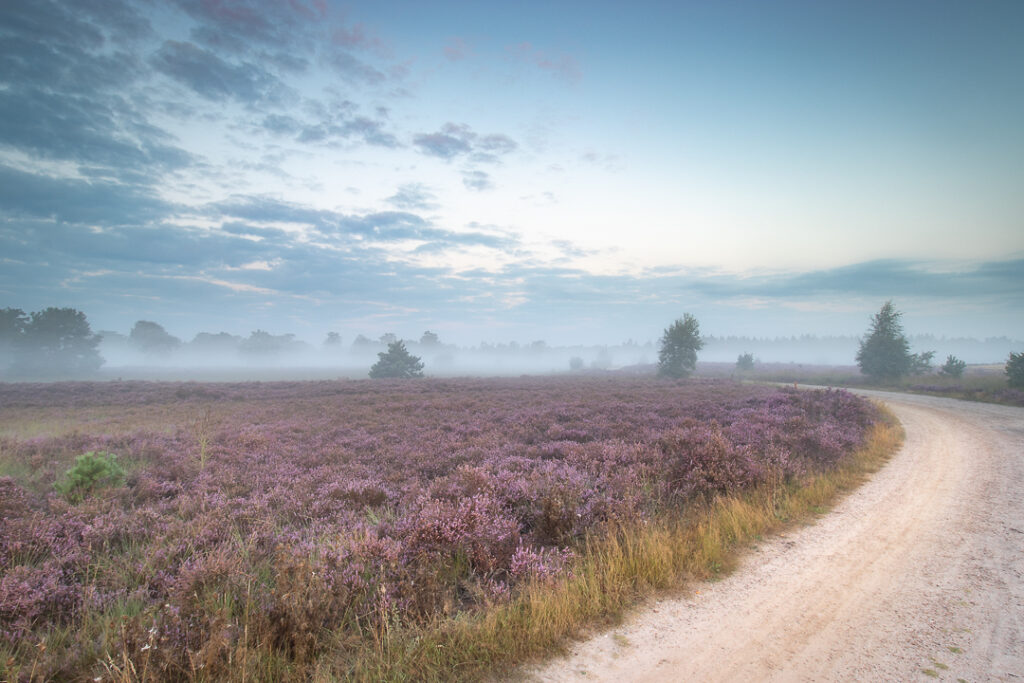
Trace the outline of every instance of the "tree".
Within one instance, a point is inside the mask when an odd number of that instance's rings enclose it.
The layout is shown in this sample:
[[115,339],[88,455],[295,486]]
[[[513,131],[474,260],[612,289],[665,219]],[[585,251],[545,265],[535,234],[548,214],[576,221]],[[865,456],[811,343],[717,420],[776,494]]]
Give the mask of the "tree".
[[934,352],[915,354],[909,353],[909,343],[905,337],[900,319],[902,314],[895,310],[891,300],[883,305],[879,312],[871,318],[871,327],[867,336],[861,340],[856,359],[862,373],[877,380],[895,380],[909,373],[920,374],[928,369]]
[[96,371],[104,362],[97,349],[101,337],[93,334],[84,313],[71,308],[51,308],[31,313],[25,322],[22,333],[15,343],[15,356],[14,369],[16,373],[27,376],[71,376],[89,374]]
[[1009,386],[1015,388],[1024,388],[1024,352],[1019,353],[1011,352],[1005,367],[1005,373],[1007,376]]
[[8,308],[0,309],[0,369],[6,368],[13,362],[16,351],[22,342],[23,337],[28,318],[22,309]]
[[329,347],[341,347],[342,339],[339,333],[331,331],[327,333],[327,336],[324,343],[324,346]]
[[660,342],[658,369],[658,376],[680,378],[685,377],[694,371],[697,358],[697,351],[703,347],[703,342],[700,336],[699,324],[696,318],[687,312],[683,318],[677,320],[665,330]]
[[423,364],[420,358],[410,354],[402,341],[396,341],[389,344],[387,352],[378,352],[379,359],[371,368],[368,375],[372,378],[410,378],[423,377]]
[[420,345],[430,347],[436,346],[440,343],[439,336],[435,333],[428,330],[423,333],[420,340]]
[[754,356],[750,353],[743,353],[738,356],[736,364],[737,371],[748,371],[753,369],[754,365]]
[[928,373],[931,369],[931,362],[935,352],[929,350],[928,352],[916,353],[911,354],[910,373],[914,375],[920,375]]
[[380,337],[379,340],[381,344],[389,345],[389,346],[399,340],[395,333],[387,332]]
[[141,351],[148,354],[164,355],[178,348],[181,344],[181,340],[168,333],[160,324],[149,321],[139,320],[134,325],[129,335],[132,344]]
[[358,334],[352,344],[352,348],[357,349],[368,349],[377,346],[377,343],[362,334]]
[[948,356],[945,362],[940,368],[938,372],[941,376],[953,378],[961,378],[966,367],[966,363],[953,355],[948,355]]
[[240,342],[239,350],[244,353],[259,356],[273,356],[289,350],[296,350],[303,344],[295,340],[295,335],[291,333],[279,335],[274,335],[261,329],[251,332],[249,337]]

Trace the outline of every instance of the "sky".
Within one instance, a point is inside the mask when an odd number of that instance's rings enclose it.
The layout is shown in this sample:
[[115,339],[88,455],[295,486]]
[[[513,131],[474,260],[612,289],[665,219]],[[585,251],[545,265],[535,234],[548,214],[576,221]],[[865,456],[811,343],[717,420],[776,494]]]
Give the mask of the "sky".
[[330,0],[6,1],[0,4],[0,307],[70,306],[86,312],[93,329],[127,332],[137,319],[154,320],[184,340],[201,331],[247,335],[256,328],[318,342],[327,334],[418,337],[428,328],[454,344],[542,340],[554,345],[652,340],[685,311],[697,316],[706,335],[861,334],[884,301],[893,299],[909,334],[1024,337],[1024,2],[874,2],[334,2]]

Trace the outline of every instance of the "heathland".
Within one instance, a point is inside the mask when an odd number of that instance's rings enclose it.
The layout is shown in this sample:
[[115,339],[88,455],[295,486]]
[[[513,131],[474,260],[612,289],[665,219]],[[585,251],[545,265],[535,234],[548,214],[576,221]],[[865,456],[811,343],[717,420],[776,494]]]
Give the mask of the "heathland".
[[693,535],[708,509],[754,495],[768,514],[785,518],[789,494],[819,475],[834,470],[870,439],[880,416],[871,404],[844,391],[805,391],[712,380],[669,381],[622,377],[218,383],[125,382],[0,385],[0,669],[7,680],[38,678],[127,680],[471,678],[543,651],[585,623],[614,614],[646,587],[670,586],[676,575],[717,570],[733,530]]

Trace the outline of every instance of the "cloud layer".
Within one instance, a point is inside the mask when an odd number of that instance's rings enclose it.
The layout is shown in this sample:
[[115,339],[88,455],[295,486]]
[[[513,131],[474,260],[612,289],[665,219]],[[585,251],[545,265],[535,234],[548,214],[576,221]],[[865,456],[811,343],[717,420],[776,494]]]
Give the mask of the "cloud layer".
[[[643,119],[628,122],[642,144],[667,148],[672,165],[643,169],[640,182],[622,186],[627,161],[598,132],[592,145],[559,138],[557,131],[600,130],[586,107],[570,116],[547,102],[522,115],[480,113],[489,103],[448,91],[440,74],[460,73],[466,82],[482,82],[500,108],[520,97],[573,98],[592,84],[574,51],[533,40],[484,42],[439,31],[419,54],[402,54],[405,44],[319,0],[286,2],[182,0],[156,5],[107,0],[86,3],[15,0],[0,7],[0,304],[32,310],[55,304],[81,307],[102,325],[126,329],[136,318],[161,319],[183,337],[202,329],[244,334],[256,327],[299,332],[341,327],[373,334],[389,326],[444,327],[481,338],[488,334],[569,340],[575,336],[654,337],[668,319],[693,309],[714,321],[721,310],[772,333],[790,326],[858,325],[885,298],[903,299],[923,313],[935,307],[988,306],[993,316],[1024,318],[1024,264],[1019,253],[958,264],[942,258],[886,258],[802,272],[727,274],[687,267],[682,249],[676,266],[658,267],[614,257],[615,250],[564,236],[558,221],[573,221],[574,236],[611,232],[625,246],[664,223],[666,235],[690,229],[683,219],[659,217],[646,205],[647,189],[669,184],[673,210],[686,211],[694,191],[673,175],[680,151]],[[605,206],[615,207],[623,223],[609,227]],[[1006,332],[1024,336],[1019,321]]]

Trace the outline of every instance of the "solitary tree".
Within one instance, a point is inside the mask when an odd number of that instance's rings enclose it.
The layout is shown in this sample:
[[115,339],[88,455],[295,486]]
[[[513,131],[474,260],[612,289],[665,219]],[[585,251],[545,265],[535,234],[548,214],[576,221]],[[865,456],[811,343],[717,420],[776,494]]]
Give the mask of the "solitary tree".
[[877,380],[895,380],[909,373],[920,374],[928,370],[934,352],[915,354],[909,353],[909,343],[905,337],[900,319],[902,314],[895,310],[891,300],[883,305],[879,313],[871,317],[871,327],[867,336],[861,340],[856,359],[862,373]]
[[743,353],[738,356],[736,364],[736,369],[742,372],[753,370],[754,366],[754,356],[750,353]]
[[697,351],[703,347],[703,342],[700,337],[699,324],[696,318],[687,312],[683,318],[677,320],[665,330],[660,342],[658,376],[680,378],[685,377],[694,371],[697,358]]
[[1005,367],[1005,373],[1007,376],[1009,386],[1015,388],[1024,388],[1024,352],[1019,353],[1011,352]]
[[410,355],[402,341],[390,342],[387,352],[378,352],[379,359],[371,368],[368,375],[372,378],[410,378],[423,377],[423,364],[419,357]]
[[420,340],[420,345],[430,347],[436,346],[440,343],[439,336],[435,333],[428,330],[423,333]]

